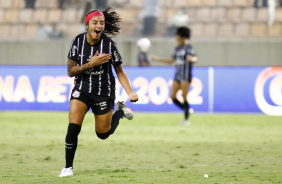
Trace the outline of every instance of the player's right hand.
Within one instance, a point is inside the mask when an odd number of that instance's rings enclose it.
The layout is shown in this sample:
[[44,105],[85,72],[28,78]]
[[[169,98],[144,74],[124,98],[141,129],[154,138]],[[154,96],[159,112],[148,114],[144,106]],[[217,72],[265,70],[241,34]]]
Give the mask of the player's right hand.
[[128,95],[129,96],[129,100],[132,102],[137,102],[139,98],[137,94],[133,92]]
[[109,54],[99,54],[98,50],[93,57],[91,59],[89,63],[91,67],[98,66],[99,66],[105,63],[109,62],[110,58],[111,60],[111,55]]
[[158,59],[156,56],[150,56],[150,60],[155,61],[159,60]]

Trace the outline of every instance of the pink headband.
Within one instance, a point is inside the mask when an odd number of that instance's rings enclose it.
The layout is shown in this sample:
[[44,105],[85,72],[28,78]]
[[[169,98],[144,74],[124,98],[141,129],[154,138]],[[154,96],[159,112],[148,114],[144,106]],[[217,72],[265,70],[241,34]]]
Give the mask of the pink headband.
[[90,20],[92,17],[97,16],[101,16],[105,18],[103,13],[99,11],[94,11],[88,14],[87,15],[85,19],[85,23],[87,26],[87,24]]

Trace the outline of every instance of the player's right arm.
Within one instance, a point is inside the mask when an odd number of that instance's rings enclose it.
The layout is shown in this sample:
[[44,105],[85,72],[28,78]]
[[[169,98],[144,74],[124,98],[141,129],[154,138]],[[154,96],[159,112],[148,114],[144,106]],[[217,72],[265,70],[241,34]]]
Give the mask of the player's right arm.
[[68,59],[68,75],[71,77],[80,75],[85,71],[95,66],[99,66],[107,62],[111,59],[111,55],[109,54],[99,55],[98,50],[96,53],[89,62],[79,66],[77,62],[70,59]]
[[159,58],[154,56],[152,56],[151,59],[152,61],[156,61],[164,63],[166,63],[170,64],[174,62],[174,58],[166,59]]

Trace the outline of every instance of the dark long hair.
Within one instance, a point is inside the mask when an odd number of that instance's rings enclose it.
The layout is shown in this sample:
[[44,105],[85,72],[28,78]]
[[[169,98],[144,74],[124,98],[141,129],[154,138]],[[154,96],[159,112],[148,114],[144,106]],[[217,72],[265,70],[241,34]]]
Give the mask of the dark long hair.
[[121,28],[120,24],[122,20],[119,15],[119,14],[116,13],[113,8],[110,7],[105,10],[101,12],[105,15],[105,28],[104,32],[107,36],[112,37],[118,34],[119,34]]

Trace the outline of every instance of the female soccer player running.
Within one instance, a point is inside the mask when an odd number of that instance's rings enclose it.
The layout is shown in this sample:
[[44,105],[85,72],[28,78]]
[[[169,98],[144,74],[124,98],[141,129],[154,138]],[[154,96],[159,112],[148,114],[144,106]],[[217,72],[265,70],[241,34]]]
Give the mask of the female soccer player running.
[[[176,32],[176,38],[178,45],[175,49],[172,58],[168,59],[163,59],[155,57],[150,58],[154,61],[157,61],[167,63],[172,63],[174,62],[176,66],[176,71],[173,83],[171,89],[171,98],[175,105],[179,107],[184,110],[185,116],[185,120],[181,123],[184,125],[188,125],[190,124],[188,119],[189,117],[189,110],[190,106],[187,99],[187,96],[192,79],[192,69],[193,63],[197,62],[197,57],[195,51],[192,46],[192,45],[187,42],[188,39],[190,39],[191,33],[190,29],[187,27],[179,27]],[[181,103],[176,97],[178,90],[182,90],[182,95],[184,102],[185,103]]]
[[85,21],[87,32],[80,34],[73,39],[68,56],[68,75],[71,77],[75,76],[75,84],[71,96],[69,114],[69,123],[67,133],[65,140],[65,152],[66,166],[63,168],[59,177],[72,176],[73,174],[73,162],[78,141],[78,138],[85,115],[88,111],[91,108],[95,118],[95,127],[97,136],[101,139],[106,139],[112,134],[113,134],[119,123],[119,120],[124,117],[131,120],[133,117],[133,112],[122,102],[117,102],[116,112],[113,114],[115,95],[115,78],[112,71],[112,67],[113,65],[119,81],[127,93],[130,101],[134,102],[138,101],[138,95],[134,93],[129,83],[127,76],[124,72],[122,66],[122,59],[116,45],[110,37],[119,33],[121,20],[116,12],[111,7],[102,12],[98,10],[91,10],[86,14]]

